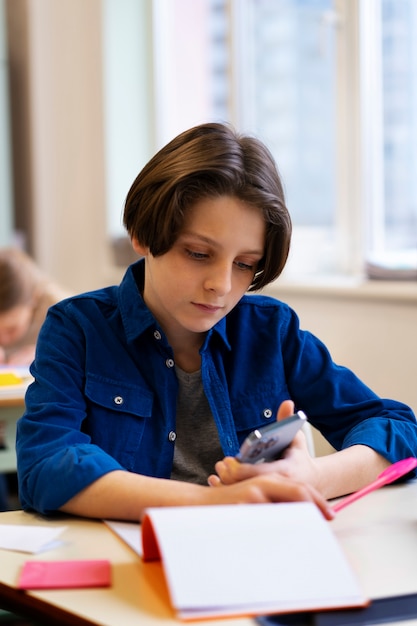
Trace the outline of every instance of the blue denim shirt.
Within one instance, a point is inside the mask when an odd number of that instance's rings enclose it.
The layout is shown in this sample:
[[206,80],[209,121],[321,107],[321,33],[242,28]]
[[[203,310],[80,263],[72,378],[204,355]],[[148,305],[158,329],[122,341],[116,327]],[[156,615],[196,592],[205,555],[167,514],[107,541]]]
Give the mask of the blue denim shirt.
[[[174,454],[177,383],[172,350],[161,329],[140,295],[143,281],[143,261],[129,267],[121,284],[64,300],[50,309],[38,339],[36,357],[31,369],[35,380],[26,394],[26,412],[18,422],[16,442],[21,506],[48,513],[56,510],[83,488],[111,470],[121,469],[157,477],[170,478]],[[283,400],[292,399],[337,450],[357,444],[367,444],[392,462],[417,454],[417,423],[412,411],[404,404],[379,398],[349,370],[334,363],[324,345],[310,333],[300,330],[297,316],[288,306],[272,298],[260,295],[246,295],[230,313],[210,330],[201,349],[203,385],[218,429],[220,441],[225,455],[235,455],[243,439],[253,429],[276,419],[276,411]]]

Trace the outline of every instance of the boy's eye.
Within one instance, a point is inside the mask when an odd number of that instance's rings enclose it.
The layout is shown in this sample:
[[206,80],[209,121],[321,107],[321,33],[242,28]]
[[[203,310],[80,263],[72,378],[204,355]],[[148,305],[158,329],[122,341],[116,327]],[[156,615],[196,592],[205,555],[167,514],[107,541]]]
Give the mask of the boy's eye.
[[199,260],[207,258],[208,255],[204,253],[198,252],[188,249],[186,249],[186,254],[191,258],[197,260]]
[[[193,260],[200,261],[204,261],[210,258],[210,253],[206,252],[200,252],[189,248],[185,248],[185,252],[188,257]],[[242,271],[253,272],[255,271],[258,262],[250,263],[246,263],[242,261],[237,261],[237,259],[234,263],[235,267]]]
[[247,271],[254,271],[255,266],[253,265],[242,262],[236,261],[235,263],[238,268]]

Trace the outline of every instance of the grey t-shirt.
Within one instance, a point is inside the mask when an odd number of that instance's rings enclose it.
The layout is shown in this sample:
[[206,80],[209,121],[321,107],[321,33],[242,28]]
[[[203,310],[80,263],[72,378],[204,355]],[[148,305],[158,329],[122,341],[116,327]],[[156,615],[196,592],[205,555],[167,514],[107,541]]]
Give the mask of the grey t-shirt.
[[224,456],[220,443],[216,425],[208,402],[204,392],[200,370],[192,373],[186,373],[176,365],[176,373],[179,384],[179,389],[177,401],[176,422],[176,434],[173,469],[171,475],[172,479],[206,485],[208,476],[214,472],[214,464]]

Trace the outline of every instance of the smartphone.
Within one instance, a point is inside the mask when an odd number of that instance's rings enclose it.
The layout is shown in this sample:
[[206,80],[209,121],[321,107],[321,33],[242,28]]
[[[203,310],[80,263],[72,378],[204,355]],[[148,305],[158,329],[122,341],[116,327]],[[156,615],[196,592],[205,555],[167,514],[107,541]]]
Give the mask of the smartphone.
[[272,423],[253,431],[244,441],[236,458],[241,462],[254,464],[272,461],[278,459],[282,453],[291,443],[295,435],[308,419],[302,411],[298,411],[297,413],[283,420]]

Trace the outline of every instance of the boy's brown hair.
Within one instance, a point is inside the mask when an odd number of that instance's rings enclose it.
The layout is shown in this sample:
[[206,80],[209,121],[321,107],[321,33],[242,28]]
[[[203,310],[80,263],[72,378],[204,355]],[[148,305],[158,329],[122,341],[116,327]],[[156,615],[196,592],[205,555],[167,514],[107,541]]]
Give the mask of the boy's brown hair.
[[160,150],[138,174],[127,195],[124,212],[124,224],[131,238],[135,236],[141,245],[148,247],[153,256],[159,256],[169,251],[181,231],[187,210],[198,201],[204,198],[227,196],[235,197],[259,209],[263,214],[266,225],[265,253],[258,265],[256,274],[249,290],[259,290],[281,274],[288,256],[292,229],[290,216],[286,206],[283,189],[277,167],[271,153],[263,143],[254,137],[239,134],[228,125],[217,123],[207,123],[195,127],[182,133]]

